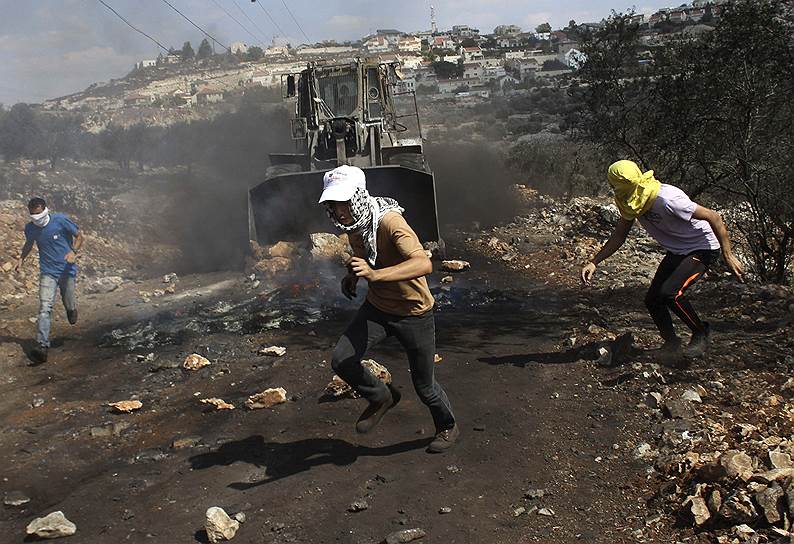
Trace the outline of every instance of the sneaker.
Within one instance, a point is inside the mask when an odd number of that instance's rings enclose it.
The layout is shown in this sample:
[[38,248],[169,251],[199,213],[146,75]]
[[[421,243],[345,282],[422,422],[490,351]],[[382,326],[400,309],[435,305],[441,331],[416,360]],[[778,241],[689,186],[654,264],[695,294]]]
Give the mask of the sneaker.
[[428,447],[428,452],[433,453],[441,453],[446,451],[454,445],[458,439],[460,432],[456,424],[452,428],[441,431],[436,434],[434,439]]
[[48,354],[48,348],[45,346],[39,346],[31,350],[30,354],[31,358],[35,364],[41,364],[47,362]]
[[708,323],[704,323],[704,331],[700,333],[693,333],[692,337],[686,349],[686,355],[690,357],[701,357],[707,353],[710,341],[710,327]]
[[78,317],[78,313],[77,309],[73,309],[75,310],[67,310],[67,317],[68,321],[71,325],[75,325],[77,323]]
[[397,405],[401,398],[401,395],[398,390],[389,384],[388,386],[389,394],[387,398],[381,403],[375,403],[371,402],[361,415],[356,424],[356,431],[361,434],[369,433],[372,429],[376,427],[387,411]]
[[679,362],[683,358],[682,343],[681,341],[677,336],[672,339],[666,340],[660,348],[658,349],[660,362],[663,364],[670,364]]

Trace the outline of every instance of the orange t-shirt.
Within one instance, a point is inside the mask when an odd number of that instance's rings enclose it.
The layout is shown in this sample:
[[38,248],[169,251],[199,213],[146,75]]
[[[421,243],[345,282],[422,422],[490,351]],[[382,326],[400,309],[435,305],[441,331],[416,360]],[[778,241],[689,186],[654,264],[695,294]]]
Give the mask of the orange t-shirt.
[[[426,278],[422,276],[411,280],[388,282],[370,282],[367,300],[374,306],[385,313],[401,316],[414,316],[423,314],[433,308],[435,302],[427,283]],[[376,236],[378,253],[374,269],[380,269],[397,265],[420,252],[425,252],[417,236],[399,212],[389,212],[381,219]],[[352,233],[349,238],[355,256],[366,259],[366,250],[360,233]]]

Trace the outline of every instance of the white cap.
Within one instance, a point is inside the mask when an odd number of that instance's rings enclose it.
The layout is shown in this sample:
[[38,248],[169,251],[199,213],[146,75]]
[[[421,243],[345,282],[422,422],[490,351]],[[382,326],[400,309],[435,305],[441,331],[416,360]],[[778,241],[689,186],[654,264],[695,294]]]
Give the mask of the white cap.
[[342,165],[325,173],[323,180],[324,186],[319,202],[334,201],[345,202],[351,199],[357,188],[366,189],[366,178],[364,172],[360,168],[346,165]]

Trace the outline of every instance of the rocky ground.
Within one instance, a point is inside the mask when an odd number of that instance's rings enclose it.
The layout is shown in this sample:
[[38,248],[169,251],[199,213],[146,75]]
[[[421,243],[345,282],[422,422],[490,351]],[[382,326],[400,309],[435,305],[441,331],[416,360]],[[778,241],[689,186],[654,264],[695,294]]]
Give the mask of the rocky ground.
[[[701,360],[663,360],[640,299],[661,255],[651,241],[635,232],[627,248],[602,266],[592,288],[579,287],[578,268],[606,237],[616,214],[606,201],[579,199],[559,204],[519,190],[527,205],[520,216],[496,229],[447,230],[448,256],[469,261],[469,269],[449,273],[438,260],[430,280],[437,301],[438,377],[450,394],[462,431],[461,445],[443,456],[424,453],[432,434],[429,418],[411,391],[410,377],[397,343],[386,342],[372,353],[405,395],[373,435],[357,436],[352,428],[363,401],[328,398],[330,349],[357,307],[337,293],[343,240],[321,236],[305,247],[253,248],[249,270],[174,276],[134,267],[135,247],[120,245],[118,254],[83,256],[97,261],[93,282],[116,272],[125,279],[111,291],[81,294],[81,322],[71,329],[57,308],[50,363],[28,366],[35,300],[13,297],[0,316],[0,451],[13,470],[3,474],[0,524],[4,542],[22,542],[30,532],[67,535],[76,542],[203,542],[233,536],[235,542],[528,542],[788,542],[794,490],[791,382],[794,303],[790,289],[738,284],[718,269],[696,287],[692,297],[716,330],[710,354]],[[2,218],[11,233],[25,217],[9,204]],[[2,247],[0,262],[7,262],[18,241]]]

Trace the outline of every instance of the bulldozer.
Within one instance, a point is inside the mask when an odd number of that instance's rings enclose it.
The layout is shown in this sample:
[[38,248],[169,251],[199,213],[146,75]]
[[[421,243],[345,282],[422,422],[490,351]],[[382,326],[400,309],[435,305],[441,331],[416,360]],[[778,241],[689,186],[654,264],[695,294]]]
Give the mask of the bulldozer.
[[[369,194],[394,198],[406,209],[404,215],[424,244],[444,246],[439,234],[434,175],[428,167],[423,152],[420,122],[415,93],[399,83],[403,80],[398,63],[386,63],[375,60],[356,59],[346,64],[309,63],[302,72],[282,75],[282,98],[295,102],[294,116],[290,120],[290,130],[297,149],[292,153],[272,153],[264,181],[249,189],[249,238],[265,246],[280,241],[304,241],[312,233],[329,231],[329,220],[318,204],[325,172],[343,164],[359,167],[365,172]],[[395,102],[413,109],[401,115],[396,111]]]

